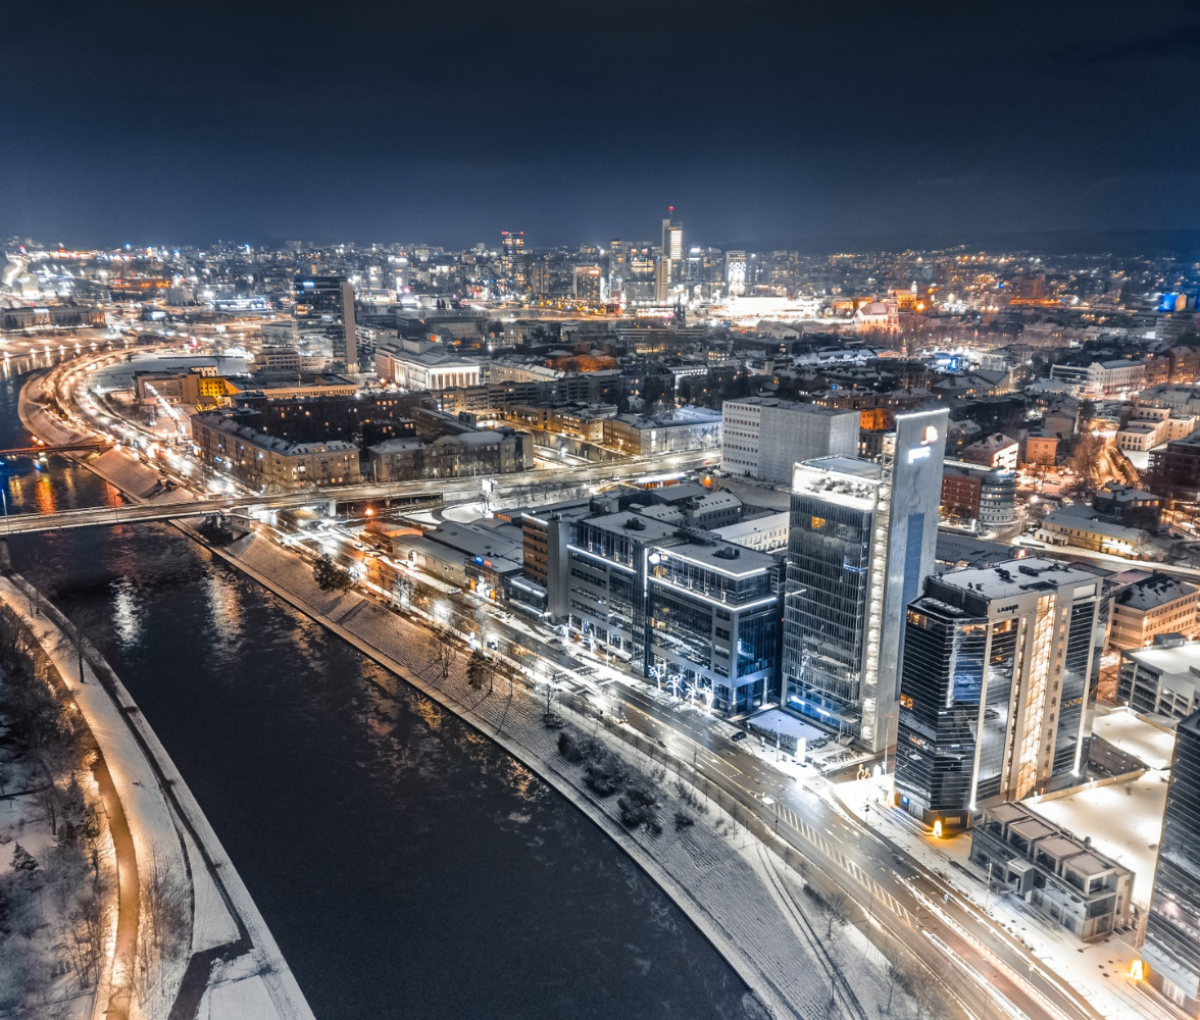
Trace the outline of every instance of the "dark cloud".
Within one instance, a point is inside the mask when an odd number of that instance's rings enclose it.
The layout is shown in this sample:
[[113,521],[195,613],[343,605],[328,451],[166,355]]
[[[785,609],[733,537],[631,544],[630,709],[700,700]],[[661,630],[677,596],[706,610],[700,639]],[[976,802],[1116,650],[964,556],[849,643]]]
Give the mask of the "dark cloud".
[[0,233],[18,231],[80,244],[283,237],[472,242],[521,224],[538,243],[654,234],[654,219],[669,201],[679,206],[692,240],[853,236],[878,230],[944,235],[975,231],[1200,227],[1200,195],[1192,184],[1200,21],[1188,3],[1012,2],[1000,8],[936,1],[919,4],[614,0],[603,4],[451,2],[209,3],[198,5],[9,4],[0,9]]

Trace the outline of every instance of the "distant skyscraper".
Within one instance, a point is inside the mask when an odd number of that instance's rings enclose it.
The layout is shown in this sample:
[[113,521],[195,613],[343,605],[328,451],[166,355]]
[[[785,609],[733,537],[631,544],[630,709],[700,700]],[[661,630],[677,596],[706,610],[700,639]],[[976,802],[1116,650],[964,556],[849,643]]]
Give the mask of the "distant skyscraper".
[[623,291],[624,283],[629,271],[630,242],[614,239],[609,245],[609,292],[616,299]]
[[300,335],[316,332],[330,340],[333,358],[344,363],[349,372],[358,372],[357,332],[353,283],[343,277],[331,276],[309,276],[296,279],[294,286],[294,315]]
[[743,251],[732,251],[726,251],[725,260],[725,279],[729,295],[738,296],[745,294],[747,282],[747,253]]
[[671,288],[682,282],[684,275],[684,242],[682,225],[673,221],[674,205],[668,208],[669,215],[662,220],[661,257],[666,266],[665,275],[667,286]]
[[793,476],[783,659],[783,685],[786,705],[853,736],[874,752],[887,746],[898,709],[900,657],[906,606],[920,594],[923,580],[933,571],[947,409],[897,415],[895,431],[887,435],[879,464],[845,457],[820,458],[797,465]]
[[599,304],[603,299],[603,272],[600,266],[575,266],[573,272],[573,292],[575,297],[593,304]]
[[550,292],[550,268],[548,260],[543,257],[530,264],[528,276],[530,289],[535,296],[544,297]]
[[1143,950],[1143,958],[1150,966],[1149,981],[1169,998],[1193,1016],[1200,1014],[1200,712],[1179,723],[1174,757]]
[[501,271],[510,289],[517,290],[525,289],[527,282],[526,248],[524,231],[501,231]]
[[896,756],[896,784],[904,808],[924,822],[966,826],[969,816],[985,801],[1014,800],[1079,780],[1086,765],[1091,729],[1091,683],[1100,666],[1095,631],[1104,630],[1109,596],[1103,573],[1053,560],[1032,558],[1007,561],[987,567],[951,570],[928,578],[923,596],[909,605],[904,640]]

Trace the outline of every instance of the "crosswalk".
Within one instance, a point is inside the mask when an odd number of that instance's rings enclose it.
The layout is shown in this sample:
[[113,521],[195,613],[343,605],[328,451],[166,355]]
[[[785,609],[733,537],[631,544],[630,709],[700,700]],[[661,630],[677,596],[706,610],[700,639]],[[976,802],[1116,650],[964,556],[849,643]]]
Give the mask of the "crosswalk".
[[785,804],[777,802],[776,809],[780,817],[807,841],[816,847],[827,857],[852,876],[873,895],[873,901],[887,907],[904,920],[920,924],[918,917],[903,906],[894,896],[857,862],[847,856],[808,822],[800,818]]

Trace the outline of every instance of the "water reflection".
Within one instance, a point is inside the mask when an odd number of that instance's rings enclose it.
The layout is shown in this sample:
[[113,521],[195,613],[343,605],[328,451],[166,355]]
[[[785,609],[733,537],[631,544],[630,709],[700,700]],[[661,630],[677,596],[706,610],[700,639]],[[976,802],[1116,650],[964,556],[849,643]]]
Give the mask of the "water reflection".
[[[501,749],[164,524],[58,532],[12,539],[14,565],[49,592],[105,652],[181,770],[249,888],[318,1017],[341,1018],[649,1018],[696,1020],[743,1017],[744,986],[689,923],[598,829]],[[104,499],[104,489],[80,468],[65,465],[48,476],[59,503]],[[0,430],[4,422],[8,383],[0,385]],[[36,503],[36,487],[20,492],[26,508]]]

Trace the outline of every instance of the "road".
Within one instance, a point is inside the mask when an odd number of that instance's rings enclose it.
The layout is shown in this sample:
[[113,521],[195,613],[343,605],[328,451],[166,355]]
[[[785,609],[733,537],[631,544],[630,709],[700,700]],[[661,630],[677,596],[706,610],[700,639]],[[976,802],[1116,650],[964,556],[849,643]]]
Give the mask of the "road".
[[[1073,990],[1045,972],[1020,944],[898,847],[846,814],[824,790],[811,788],[730,741],[720,725],[698,712],[682,712],[628,681],[619,682],[603,672],[599,661],[590,670],[564,649],[533,636],[528,628],[465,596],[438,595],[453,606],[450,628],[460,633],[483,630],[512,646],[527,648],[533,655],[517,659],[548,663],[594,703],[624,719],[627,727],[673,758],[680,772],[694,771],[698,785],[715,788],[784,839],[863,910],[866,935],[888,932],[915,952],[932,975],[946,974],[948,961],[963,978],[951,987],[965,1011],[978,1017],[1007,1014],[1015,1017],[1096,1020],[1100,1015]],[[450,494],[447,482],[420,482],[386,486],[356,486],[332,491],[272,497],[244,496],[195,501],[184,508],[143,506],[95,511],[100,523],[112,523],[123,510],[176,516],[237,507],[288,508],[329,500],[361,500]],[[583,484],[646,474],[651,464],[630,462],[571,471],[572,482]],[[694,454],[655,459],[654,473],[696,466],[712,454]],[[532,478],[538,471],[505,480],[500,493],[528,485],[563,484],[558,480]],[[453,492],[478,493],[480,479],[454,481]],[[61,522],[90,511],[73,511],[47,516]],[[130,514],[122,519],[155,519]],[[343,544],[354,537],[345,531]]]

